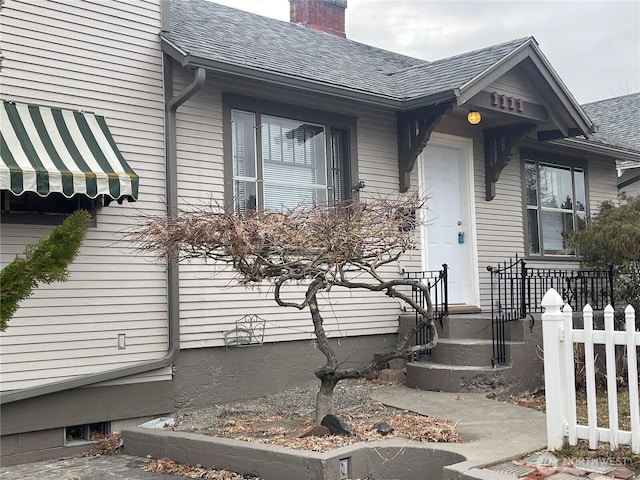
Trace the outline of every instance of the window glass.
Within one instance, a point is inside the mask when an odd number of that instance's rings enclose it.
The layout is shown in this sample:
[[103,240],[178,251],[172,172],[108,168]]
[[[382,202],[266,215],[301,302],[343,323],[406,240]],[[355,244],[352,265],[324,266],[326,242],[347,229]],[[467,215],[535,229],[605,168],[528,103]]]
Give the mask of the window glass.
[[545,254],[560,255],[573,254],[572,250],[564,247],[563,233],[569,232],[573,230],[573,214],[560,211],[542,210],[541,215],[542,241]]
[[232,110],[232,134],[233,138],[232,145],[233,167],[233,198],[235,211],[242,214],[257,208],[257,190],[255,122],[255,114],[234,110]]
[[525,165],[525,179],[526,185],[527,205],[537,205],[537,175],[535,165],[534,163],[527,162]]
[[547,165],[539,165],[540,185],[540,202],[543,207],[554,208],[573,209],[573,196],[572,187],[571,170]]
[[346,164],[347,132],[343,130],[337,130],[333,129],[331,133],[331,165],[333,180],[333,201],[338,202],[344,199],[343,192],[347,188],[343,185],[344,179],[344,173],[343,168]]
[[529,254],[540,254],[539,228],[538,227],[538,213],[537,209],[528,209],[527,212],[528,230],[530,239],[529,244]]
[[574,169],[575,190],[576,206],[576,212],[586,212],[586,201],[585,182],[584,171],[578,169]]
[[236,212],[243,213],[258,208],[277,210],[288,209],[307,203],[325,204],[342,200],[351,191],[348,187],[349,165],[348,130],[325,125],[264,114],[258,111],[252,112],[231,109],[231,122],[233,183],[233,204]]
[[530,255],[575,255],[575,250],[564,246],[564,234],[577,229],[583,229],[586,223],[587,209],[585,178],[584,169],[527,161],[525,165],[525,180],[528,243],[527,250]]

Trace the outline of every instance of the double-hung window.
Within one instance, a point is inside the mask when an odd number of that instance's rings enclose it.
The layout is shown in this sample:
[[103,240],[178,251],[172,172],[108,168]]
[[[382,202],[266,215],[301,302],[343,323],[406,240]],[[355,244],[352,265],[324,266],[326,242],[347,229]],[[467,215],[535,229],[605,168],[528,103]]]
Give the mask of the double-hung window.
[[227,129],[231,139],[226,145],[229,159],[227,165],[231,178],[226,192],[227,201],[231,200],[236,213],[244,213],[256,209],[279,210],[290,209],[300,205],[318,204],[323,205],[346,199],[351,190],[350,185],[355,168],[352,158],[352,139],[355,121],[318,112],[284,107],[278,104],[269,104],[252,102],[253,109],[249,107],[247,99],[235,99],[224,109],[231,127]]
[[527,159],[525,165],[526,210],[527,220],[527,250],[529,255],[576,255],[575,250],[565,245],[563,235],[571,231],[583,229],[585,225],[587,213],[585,174],[584,168],[571,165],[563,165]]

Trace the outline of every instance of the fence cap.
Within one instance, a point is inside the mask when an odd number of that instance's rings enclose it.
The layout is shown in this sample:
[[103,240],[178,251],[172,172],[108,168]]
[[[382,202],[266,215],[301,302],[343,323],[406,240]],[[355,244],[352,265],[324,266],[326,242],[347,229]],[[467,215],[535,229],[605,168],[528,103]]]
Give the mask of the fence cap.
[[564,305],[564,301],[560,295],[555,289],[551,288],[546,293],[543,298],[541,302],[541,306],[545,309],[545,312],[552,312],[556,313],[560,312],[561,307]]

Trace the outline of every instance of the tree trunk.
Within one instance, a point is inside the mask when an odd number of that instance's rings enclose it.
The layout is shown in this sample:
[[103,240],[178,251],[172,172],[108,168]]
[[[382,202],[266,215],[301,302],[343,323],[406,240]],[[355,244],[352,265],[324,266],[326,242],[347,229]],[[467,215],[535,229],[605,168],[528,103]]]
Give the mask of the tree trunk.
[[323,372],[317,371],[316,374],[321,380],[321,385],[317,395],[316,406],[316,424],[319,425],[325,416],[333,412],[333,395],[334,389],[338,382],[333,372]]

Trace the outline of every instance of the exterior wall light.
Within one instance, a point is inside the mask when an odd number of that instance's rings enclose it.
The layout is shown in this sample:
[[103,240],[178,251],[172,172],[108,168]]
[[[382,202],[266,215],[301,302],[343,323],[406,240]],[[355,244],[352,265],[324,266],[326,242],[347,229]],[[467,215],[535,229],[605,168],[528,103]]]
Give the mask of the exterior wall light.
[[470,111],[468,114],[467,119],[470,124],[475,125],[479,124],[481,121],[481,116],[480,112],[476,111]]

